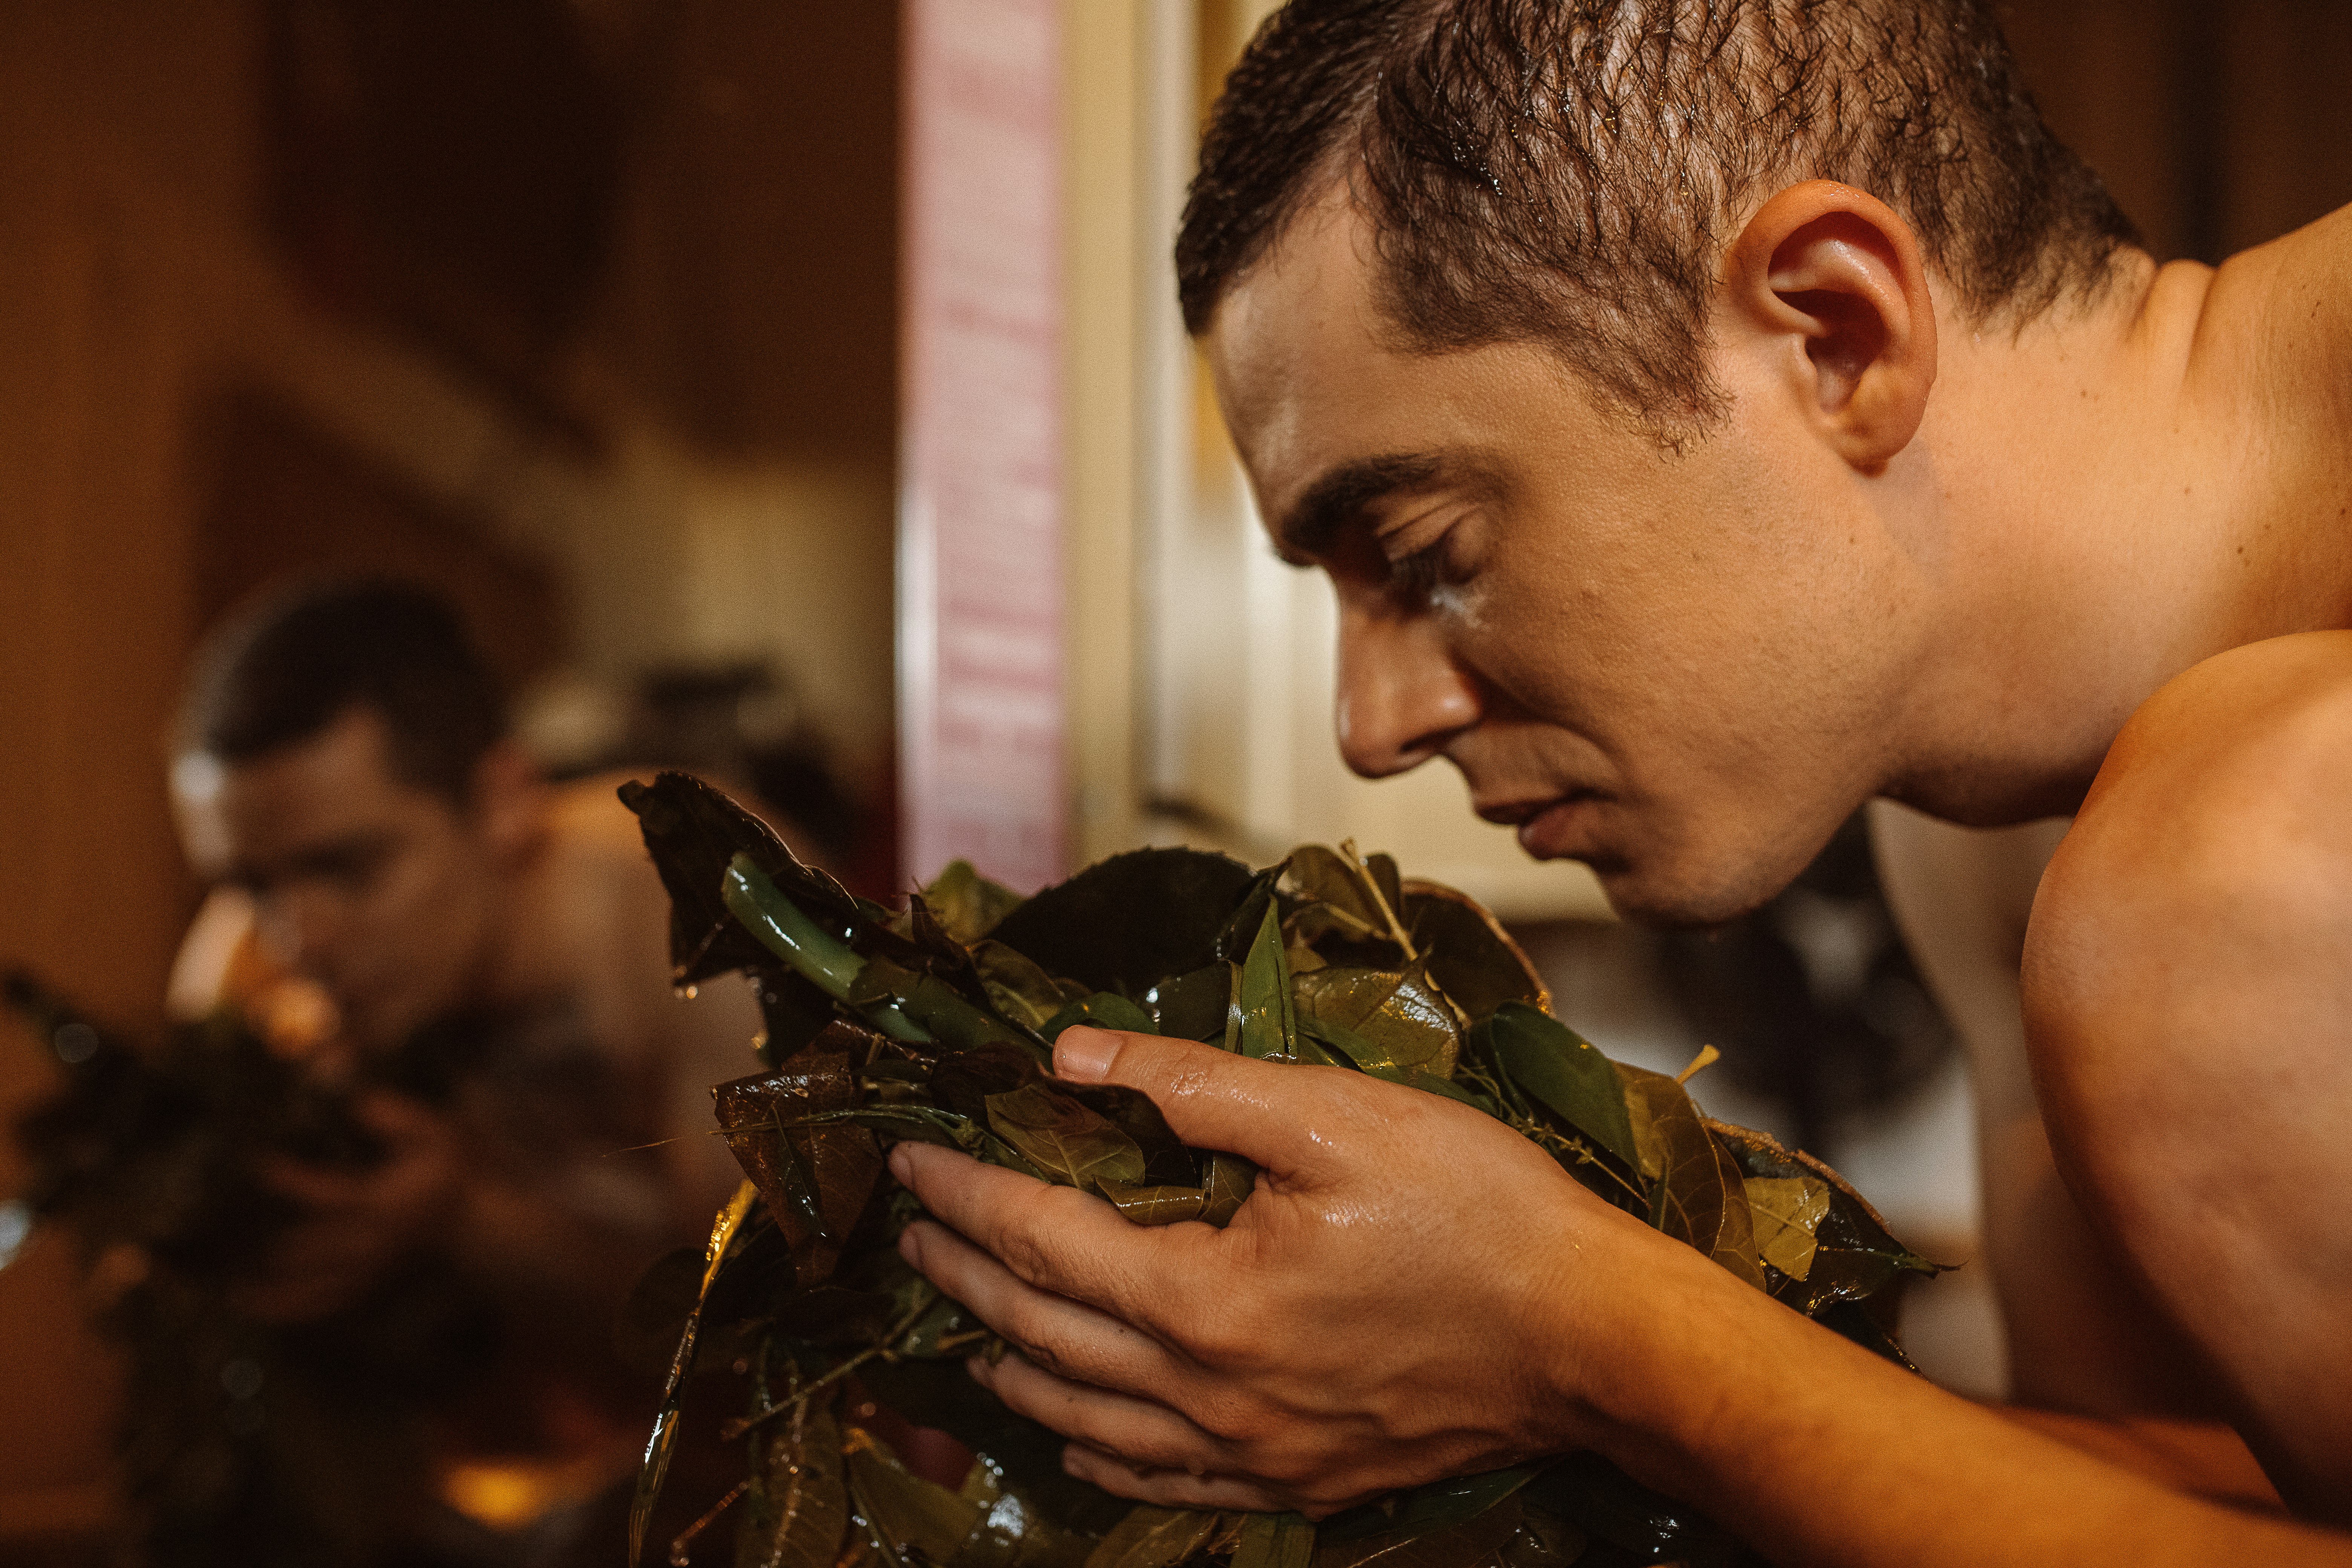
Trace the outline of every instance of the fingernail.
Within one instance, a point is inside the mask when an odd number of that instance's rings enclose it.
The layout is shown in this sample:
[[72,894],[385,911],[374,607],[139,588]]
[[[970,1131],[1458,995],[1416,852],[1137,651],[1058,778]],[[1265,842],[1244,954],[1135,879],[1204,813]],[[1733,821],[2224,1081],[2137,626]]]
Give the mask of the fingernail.
[[913,1160],[907,1143],[898,1143],[892,1148],[887,1157],[888,1169],[895,1179],[905,1184],[908,1182]]
[[1070,1026],[1058,1037],[1055,1047],[1055,1068],[1058,1076],[1076,1081],[1092,1083],[1105,1081],[1122,1045],[1116,1034],[1087,1026]]
[[915,1227],[910,1226],[901,1233],[898,1242],[898,1248],[903,1259],[911,1265],[919,1267],[920,1246]]
[[984,1386],[988,1386],[992,1369],[984,1355],[976,1355],[967,1359],[965,1364],[968,1374]]

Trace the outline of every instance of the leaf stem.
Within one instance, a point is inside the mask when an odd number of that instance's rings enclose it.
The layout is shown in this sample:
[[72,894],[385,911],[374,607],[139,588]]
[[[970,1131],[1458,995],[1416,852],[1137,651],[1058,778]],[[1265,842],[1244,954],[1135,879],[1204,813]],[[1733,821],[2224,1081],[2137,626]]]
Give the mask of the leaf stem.
[[751,1416],[735,1418],[721,1426],[721,1439],[730,1441],[761,1426],[780,1414],[804,1405],[810,1396],[844,1377],[862,1364],[891,1351],[940,1297],[937,1288],[926,1284],[911,1311],[869,1347],[834,1367],[801,1389],[796,1395]]

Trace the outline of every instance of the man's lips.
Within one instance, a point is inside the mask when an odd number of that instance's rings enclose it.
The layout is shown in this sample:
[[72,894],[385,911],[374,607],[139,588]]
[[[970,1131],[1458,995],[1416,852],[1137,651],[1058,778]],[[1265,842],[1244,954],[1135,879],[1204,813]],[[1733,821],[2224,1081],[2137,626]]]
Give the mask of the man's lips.
[[1516,826],[1522,849],[1538,858],[1558,858],[1576,852],[1571,832],[1578,818],[1591,815],[1579,809],[1609,798],[1603,792],[1592,789],[1576,789],[1553,796],[1486,803],[1475,807],[1478,816],[1488,821]]

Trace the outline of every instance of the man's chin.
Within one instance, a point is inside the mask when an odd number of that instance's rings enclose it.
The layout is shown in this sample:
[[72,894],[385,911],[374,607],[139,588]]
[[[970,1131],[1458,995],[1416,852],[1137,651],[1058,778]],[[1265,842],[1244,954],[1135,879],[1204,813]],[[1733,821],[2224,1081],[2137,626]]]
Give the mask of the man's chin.
[[1659,861],[1645,861],[1619,856],[1587,859],[1617,916],[1629,922],[1653,927],[1717,927],[1749,913],[1768,900],[1777,889],[1745,880],[1734,883]]

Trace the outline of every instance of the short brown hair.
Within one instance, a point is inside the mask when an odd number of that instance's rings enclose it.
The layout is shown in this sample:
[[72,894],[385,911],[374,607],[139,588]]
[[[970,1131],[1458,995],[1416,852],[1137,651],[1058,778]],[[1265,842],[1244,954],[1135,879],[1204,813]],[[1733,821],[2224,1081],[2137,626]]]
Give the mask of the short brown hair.
[[2096,176],[2051,134],[2024,88],[1997,23],[1982,0],[1294,0],[1259,29],[1213,111],[1176,251],[1184,320],[1199,334],[1233,283],[1270,248],[1292,217],[1334,181],[1348,179],[1375,228],[1385,309],[1414,345],[1434,351],[1515,340],[1548,343],[1610,401],[1669,430],[1703,426],[1722,405],[1705,363],[1707,313],[1727,228],[1755,199],[1804,177],[1831,178],[1873,193],[1909,221],[1931,264],[1973,318],[2030,320],[2066,297],[2096,291],[2117,248],[2137,237]]

